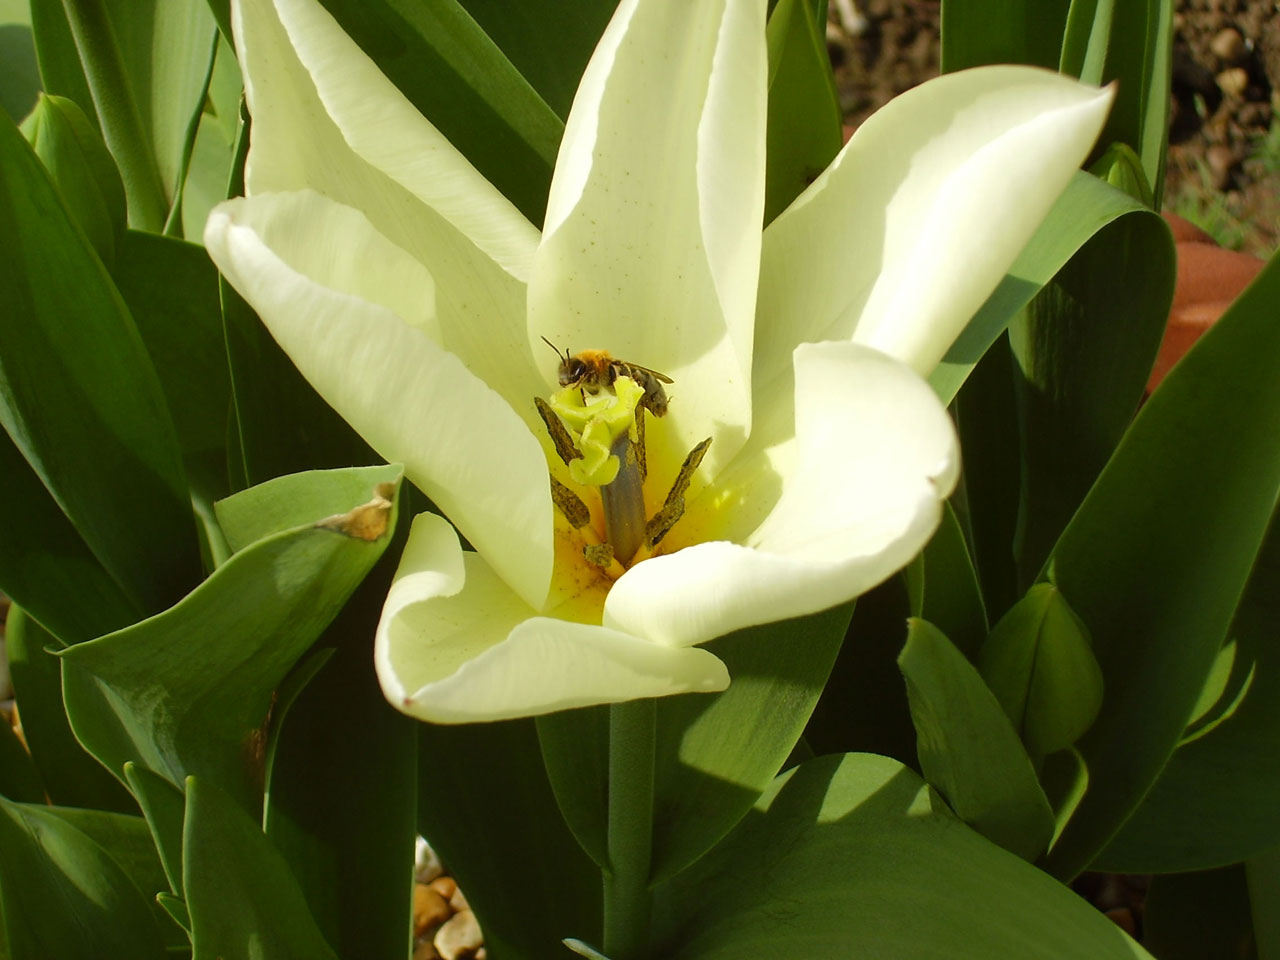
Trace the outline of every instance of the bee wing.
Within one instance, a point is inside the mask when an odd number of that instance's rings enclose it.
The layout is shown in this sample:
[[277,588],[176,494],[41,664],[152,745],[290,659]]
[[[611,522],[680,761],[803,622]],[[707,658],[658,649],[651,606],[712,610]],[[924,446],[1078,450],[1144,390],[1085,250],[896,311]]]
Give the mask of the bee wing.
[[629,364],[629,365],[650,375],[662,382],[668,384],[673,384],[674,382],[670,377],[655,370],[636,364]]

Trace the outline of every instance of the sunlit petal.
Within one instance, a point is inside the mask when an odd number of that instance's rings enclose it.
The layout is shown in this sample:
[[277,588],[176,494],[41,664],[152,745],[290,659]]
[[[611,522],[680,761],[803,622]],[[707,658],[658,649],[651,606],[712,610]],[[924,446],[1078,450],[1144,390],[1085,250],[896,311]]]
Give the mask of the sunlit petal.
[[943,76],[900,95],[865,122],[826,172],[766,230],[761,275],[756,381],[765,383],[785,368],[795,343],[851,338],[891,354],[927,375],[1005,273],[1092,146],[1109,110],[1113,91],[1087,87],[1069,78],[1025,66],[990,66]]
[[722,541],[698,544],[636,565],[615,584],[605,603],[605,624],[675,646],[698,643],[743,627],[816,612],[859,595],[905,565],[927,543],[939,520],[942,502],[956,484],[959,467],[956,433],[943,407],[925,381],[898,361],[855,343],[804,344],[796,350],[795,441],[772,463],[782,470],[781,493],[767,518],[741,545]]
[[707,466],[729,459],[750,428],[749,375],[763,200],[765,93],[764,4],[758,0],[690,0],[678,3],[645,3],[623,0],[586,71],[566,127],[550,195],[544,236],[530,281],[529,331],[572,351],[596,347],[674,376],[672,415],[666,427],[684,451],[708,435],[715,437]]
[[309,188],[364,212],[380,233],[427,265],[437,279],[437,311],[443,345],[462,359],[473,372],[512,399],[526,400],[545,386],[528,346],[525,322],[524,284],[539,233],[401,94],[315,0],[258,0],[233,4],[237,44],[246,78],[246,95],[253,118],[251,149],[246,165],[246,188],[251,194]]
[[729,679],[723,663],[705,650],[668,648],[604,627],[539,616],[508,589],[477,554],[463,552],[446,520],[426,513],[416,518],[377,632],[374,661],[386,697],[402,711],[432,722],[463,722],[527,716],[588,705],[687,692],[725,689]]
[[206,227],[205,242],[213,259],[235,288],[252,304],[284,350],[321,395],[386,459],[405,463],[406,474],[452,518],[512,588],[534,606],[546,598],[552,567],[552,518],[546,461],[537,440],[507,403],[427,335],[432,311],[426,303],[416,315],[401,316],[431,295],[430,278],[419,264],[375,231],[361,213],[305,191],[229,201],[216,208]]

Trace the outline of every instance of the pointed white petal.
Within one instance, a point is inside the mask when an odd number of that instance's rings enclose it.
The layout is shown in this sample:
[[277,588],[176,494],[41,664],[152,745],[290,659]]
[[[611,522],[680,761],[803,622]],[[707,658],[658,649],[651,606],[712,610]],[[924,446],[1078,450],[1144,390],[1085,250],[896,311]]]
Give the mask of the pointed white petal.
[[891,354],[923,375],[931,370],[1008,269],[1087,154],[1105,121],[1113,94],[1043,70],[1019,66],[988,66],[943,76],[900,95],[862,125],[829,169],[766,230],[761,275],[757,363],[757,381],[766,381],[785,368],[796,342],[851,338]]
[[437,284],[437,309],[443,346],[462,358],[470,370],[511,398],[527,398],[544,390],[544,379],[529,349],[525,326],[524,284],[538,237],[538,231],[410,104],[315,0],[255,0],[233,4],[233,20],[253,124],[245,177],[248,194],[309,188],[364,212],[380,233],[430,267]]
[[545,601],[552,571],[553,525],[546,460],[536,438],[509,405],[424,332],[431,328],[430,275],[412,258],[379,234],[361,213],[309,192],[265,195],[226,202],[213,210],[203,238],[211,256],[232,284],[254,308],[308,381],[382,456],[405,464],[406,474],[454,520],[512,588],[534,606]]
[[766,61],[761,0],[683,0],[677,4],[623,0],[584,75],[566,127],[550,195],[544,234],[530,279],[529,330],[531,341],[543,336],[571,352],[594,347],[673,376],[671,418],[663,428],[679,437],[674,444],[684,451],[710,434],[715,438],[707,463],[725,462],[750,428],[749,380],[763,202]]
[[[955,485],[959,468],[956,435],[944,409],[926,382],[898,361],[856,343],[804,344],[796,350],[796,437],[772,463],[780,472],[781,494],[768,517],[743,545],[720,541],[700,544],[638,564],[619,579],[606,599],[604,622],[609,626],[672,645],[696,644],[744,627],[820,611],[863,593],[909,562],[928,540],[938,523],[942,502]],[[715,485],[702,496],[715,501]],[[709,508],[699,501],[690,510]]]
[[379,625],[375,643],[375,666],[386,696],[397,708],[420,719],[443,723],[497,720],[545,713],[582,706],[696,691],[724,690],[729,680],[724,664],[705,650],[668,648],[604,627],[538,616],[499,580],[477,554],[463,552],[447,521],[425,513],[416,518]]

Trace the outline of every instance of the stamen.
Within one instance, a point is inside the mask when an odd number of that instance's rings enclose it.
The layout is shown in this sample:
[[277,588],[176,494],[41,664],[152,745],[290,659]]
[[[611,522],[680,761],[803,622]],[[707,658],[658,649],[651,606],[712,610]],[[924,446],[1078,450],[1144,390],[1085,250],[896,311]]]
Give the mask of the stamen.
[[546,427],[557,454],[567,466],[572,460],[581,456],[577,449],[569,432],[560,418],[548,403],[540,397],[534,396],[534,403]]
[[574,529],[580,529],[590,523],[590,511],[586,504],[569,488],[552,476],[551,480],[551,492],[553,503]]
[[605,525],[605,538],[613,548],[614,555],[624,566],[635,555],[644,539],[646,531],[646,512],[643,497],[643,478],[634,444],[625,430],[614,441],[610,453],[618,458],[620,466],[616,478],[610,483],[600,487]]
[[700,464],[711,443],[711,438],[707,438],[694,447],[686,457],[663,505],[647,523],[644,534],[644,543],[647,549],[652,550],[659,543],[682,516],[685,508],[684,495],[690,484],[692,476]]

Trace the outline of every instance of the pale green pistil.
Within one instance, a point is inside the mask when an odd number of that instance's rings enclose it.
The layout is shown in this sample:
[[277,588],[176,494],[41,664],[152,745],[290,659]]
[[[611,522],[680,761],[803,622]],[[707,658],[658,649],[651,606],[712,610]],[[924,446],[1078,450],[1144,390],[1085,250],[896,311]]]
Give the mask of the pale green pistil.
[[621,376],[614,380],[612,391],[602,390],[594,394],[573,386],[554,391],[548,405],[568,429],[580,456],[568,463],[570,477],[579,485],[604,487],[614,482],[622,465],[614,450],[615,444],[623,435],[635,440],[637,406],[645,391],[629,377]]

